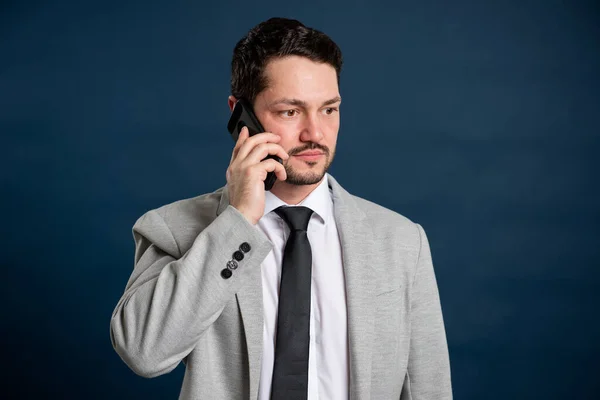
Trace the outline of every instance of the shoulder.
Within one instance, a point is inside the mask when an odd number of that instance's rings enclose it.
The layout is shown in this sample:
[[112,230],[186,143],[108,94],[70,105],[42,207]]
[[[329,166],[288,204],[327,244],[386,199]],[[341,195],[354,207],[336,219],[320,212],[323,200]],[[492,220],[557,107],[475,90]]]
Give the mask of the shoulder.
[[374,237],[385,242],[392,242],[401,247],[415,250],[420,248],[422,239],[422,227],[417,223],[407,217],[396,211],[361,197],[354,195],[350,195],[356,205],[364,214],[366,220],[371,227]]
[[367,216],[371,220],[391,223],[397,225],[406,225],[413,226],[415,223],[407,217],[391,209],[361,197],[354,195],[350,195],[356,204]]
[[[421,244],[421,235],[422,229],[419,224],[396,211],[354,194],[347,191],[333,176],[329,175],[329,185],[332,190],[334,198],[341,202],[345,203],[343,207],[344,211],[342,218],[350,218],[366,222],[363,226],[368,228],[375,242],[382,243],[394,243],[394,245],[407,249],[418,249]],[[359,219],[353,214],[360,214]]]
[[204,220],[216,217],[216,214],[224,187],[222,187],[213,192],[200,195],[195,197],[178,200],[158,207],[148,211],[141,216],[136,223],[143,221],[150,215],[154,214],[160,216],[169,226],[177,227],[183,224],[200,223]]
[[201,224],[207,221],[211,221],[216,217],[217,211],[224,187],[222,187],[213,192],[204,194],[194,197],[180,200],[167,204],[155,209],[156,213],[162,216],[167,223],[175,227],[180,227],[183,225],[191,225]]
[[192,240],[217,217],[217,212],[223,191],[226,187],[222,187],[212,192],[190,198],[178,200],[147,211],[137,219],[133,227],[133,233],[146,237],[155,243],[159,241],[163,243],[172,242],[170,247],[179,252],[182,245]]

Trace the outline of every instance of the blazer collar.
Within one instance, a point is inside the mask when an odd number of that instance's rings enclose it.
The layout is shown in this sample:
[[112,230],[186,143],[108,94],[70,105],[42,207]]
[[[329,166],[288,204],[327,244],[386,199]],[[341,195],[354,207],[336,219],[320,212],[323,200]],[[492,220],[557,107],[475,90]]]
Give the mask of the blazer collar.
[[[328,174],[328,184],[332,191],[335,220],[341,244],[347,301],[347,316],[348,320],[350,400],[370,398],[372,345],[374,338],[374,320],[376,277],[372,263],[377,257],[373,243],[373,232],[366,215],[353,196],[346,191],[332,176]],[[250,398],[257,398],[262,358],[263,313],[262,280],[259,268],[253,271],[247,282],[236,294],[244,326],[249,360]],[[228,186],[224,186],[217,212],[217,216],[229,206]]]
[[[338,203],[346,205],[347,212],[351,212],[356,213],[356,217],[361,220],[365,218],[365,214],[358,206],[352,197],[337,181],[334,177],[327,173],[326,180],[328,187],[332,192],[334,203],[334,207],[336,207],[335,203],[335,199],[338,199]],[[226,185],[217,190],[221,192],[221,196],[217,211],[217,216],[221,214],[226,209],[229,204],[229,199],[228,186]],[[321,187],[316,188],[321,190]]]

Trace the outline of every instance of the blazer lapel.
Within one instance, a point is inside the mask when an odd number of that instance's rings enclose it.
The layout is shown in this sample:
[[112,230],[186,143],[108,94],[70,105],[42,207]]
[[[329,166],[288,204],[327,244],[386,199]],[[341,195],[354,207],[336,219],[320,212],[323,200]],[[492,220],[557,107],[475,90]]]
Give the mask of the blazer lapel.
[[371,371],[372,345],[374,337],[375,282],[376,278],[372,264],[377,255],[373,253],[372,236],[372,229],[364,213],[358,206],[350,194],[341,187],[330,174],[328,178],[332,189],[336,224],[341,242],[347,301],[349,353],[350,386],[349,390],[350,400],[370,398],[371,384]]
[[[263,312],[262,281],[261,269],[255,268],[249,276],[248,280],[236,294],[244,329],[244,335],[248,352],[249,370],[249,398],[255,400],[258,396],[259,382],[260,378],[263,346],[262,340],[264,319]],[[217,216],[226,209],[229,204],[229,199],[227,186],[222,188],[222,195],[217,212]]]

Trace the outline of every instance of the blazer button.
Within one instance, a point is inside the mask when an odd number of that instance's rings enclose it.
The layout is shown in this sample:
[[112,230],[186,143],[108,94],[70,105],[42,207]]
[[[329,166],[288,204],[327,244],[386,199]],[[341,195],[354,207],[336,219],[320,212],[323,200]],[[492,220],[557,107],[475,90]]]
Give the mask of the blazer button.
[[241,244],[239,248],[242,252],[247,253],[250,251],[251,247],[248,242],[245,242]]
[[233,253],[233,257],[236,261],[240,261],[243,260],[244,256],[244,252],[243,254],[241,250],[240,252],[239,250]]
[[234,270],[238,268],[238,263],[234,260],[229,260],[227,263],[227,268],[230,270]]
[[226,268],[222,270],[221,273],[222,278],[227,279],[229,279],[232,275],[232,271]]

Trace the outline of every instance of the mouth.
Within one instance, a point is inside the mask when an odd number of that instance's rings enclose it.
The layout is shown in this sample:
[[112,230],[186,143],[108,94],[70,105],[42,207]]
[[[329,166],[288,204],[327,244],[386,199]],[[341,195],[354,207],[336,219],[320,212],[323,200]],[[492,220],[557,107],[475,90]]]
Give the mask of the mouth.
[[303,160],[309,161],[313,161],[317,160],[324,155],[323,154],[322,152],[314,151],[309,151],[311,152],[306,152],[299,154],[293,156]]

